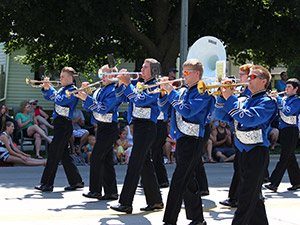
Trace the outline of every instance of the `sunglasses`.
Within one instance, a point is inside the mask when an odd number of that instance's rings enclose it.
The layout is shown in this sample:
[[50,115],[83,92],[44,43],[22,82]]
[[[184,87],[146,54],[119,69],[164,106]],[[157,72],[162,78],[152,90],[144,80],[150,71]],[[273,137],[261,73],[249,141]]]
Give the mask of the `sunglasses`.
[[264,78],[260,76],[255,74],[249,74],[248,77],[248,79],[252,80],[257,78],[257,77],[261,79]]
[[32,107],[29,105],[24,106],[27,108],[28,108]]
[[193,72],[196,72],[196,70],[185,70],[181,72],[185,75],[188,75]]
[[37,105],[37,103],[30,103],[33,105]]

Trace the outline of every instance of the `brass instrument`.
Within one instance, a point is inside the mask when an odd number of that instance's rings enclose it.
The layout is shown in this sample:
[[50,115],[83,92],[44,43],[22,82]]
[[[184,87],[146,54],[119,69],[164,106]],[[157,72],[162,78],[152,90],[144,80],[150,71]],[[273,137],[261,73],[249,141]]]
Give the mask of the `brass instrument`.
[[99,84],[100,85],[102,84],[102,80],[95,82],[86,86],[73,91],[70,91],[66,90],[65,93],[68,98],[70,98],[72,94],[75,94],[81,91],[85,90],[88,95],[92,94],[92,92],[98,88],[94,87],[94,86]]
[[242,86],[244,87],[243,91],[239,91],[235,90],[234,92],[235,94],[239,94],[243,92],[246,88],[247,83],[235,83],[219,84],[205,85],[204,81],[202,80],[200,80],[197,85],[197,88],[200,95],[201,95],[205,94],[206,91],[209,95],[220,96],[222,95],[221,90],[217,89],[219,90],[212,92],[208,89],[211,89],[223,87],[230,87],[233,91],[233,88],[238,86]]
[[279,96],[280,95],[286,94],[286,91],[284,91],[278,92],[277,90],[275,91],[270,91],[268,94],[269,96],[275,98]]
[[[139,75],[143,74],[141,73],[143,72],[99,72],[98,75],[100,78],[104,75],[113,76],[123,74],[129,74],[131,76],[131,80],[137,80],[139,79]],[[108,78],[113,81],[118,81],[118,78],[116,77],[111,77],[113,78]]]
[[40,88],[40,85],[44,83],[50,83],[54,86],[52,87],[57,87],[59,86],[61,82],[59,81],[46,81],[30,80],[30,78],[28,77],[26,77],[25,80],[27,87],[30,83],[31,86],[36,88]]
[[[155,84],[149,85],[145,85],[139,82],[138,82],[136,86],[137,90],[141,93],[146,89],[148,94],[152,94],[159,93],[165,91],[161,88],[159,88],[158,86],[166,84],[172,84],[176,82],[179,82],[180,84],[180,86],[175,88],[177,89],[181,88],[183,85],[184,78],[178,78],[180,79],[171,80],[167,81],[159,82]],[[158,87],[157,88],[152,91],[149,90],[154,87]]]

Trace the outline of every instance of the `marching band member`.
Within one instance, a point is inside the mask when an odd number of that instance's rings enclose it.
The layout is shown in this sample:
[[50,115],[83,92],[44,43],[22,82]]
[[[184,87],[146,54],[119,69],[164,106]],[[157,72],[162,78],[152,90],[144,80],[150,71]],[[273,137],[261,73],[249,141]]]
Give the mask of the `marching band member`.
[[254,66],[250,68],[249,79],[249,85],[248,87],[251,92],[251,96],[242,103],[238,101],[237,97],[233,95],[233,90],[224,87],[220,89],[225,100],[223,108],[216,108],[216,116],[219,110],[224,110],[227,114],[228,123],[235,119],[235,144],[240,154],[238,161],[238,166],[240,178],[240,185],[238,203],[238,207],[232,222],[233,225],[250,224],[268,225],[268,222],[264,204],[261,193],[261,185],[262,185],[269,158],[268,146],[269,146],[267,131],[276,115],[277,111],[276,103],[266,94],[266,89],[271,79],[271,75],[268,70],[261,66]]
[[[237,202],[239,190],[239,173],[238,164],[240,153],[240,151],[236,151],[236,152],[233,164],[234,168],[234,172],[231,183],[228,195],[228,198],[224,200],[219,202],[220,204],[231,207],[236,207],[238,202]],[[239,75],[240,83],[248,83],[248,77],[250,70],[250,68],[254,65],[252,64],[245,64],[239,67]],[[251,92],[247,86],[245,90],[243,90],[244,86],[242,86],[238,89],[241,93],[238,97],[239,102],[244,102],[251,94]],[[218,104],[221,104],[225,102],[225,99],[221,97],[218,97],[216,107],[218,107]],[[220,111],[220,110],[216,112],[218,114],[215,116],[219,117]],[[224,110],[223,114],[225,115],[227,114]]]
[[[119,205],[109,207],[112,209],[120,212],[124,212],[128,214],[132,214],[132,204],[135,192],[138,184],[139,176],[141,175],[141,181],[144,189],[147,205],[147,207],[139,209],[143,211],[152,211],[156,209],[162,209],[163,207],[162,199],[150,154],[150,149],[156,136],[157,129],[156,126],[157,119],[159,112],[157,104],[157,99],[160,94],[150,94],[145,90],[140,94],[132,83],[131,84],[130,76],[125,74],[118,75],[119,82],[119,86],[116,90],[117,99],[121,99],[126,102],[128,98],[130,103],[128,113],[128,119],[129,125],[133,119],[134,130],[133,137],[133,146],[122,191],[120,195]],[[158,63],[158,61],[151,58],[145,59],[145,60],[141,70],[145,84],[153,84],[156,82],[154,77],[151,74],[150,63]]]
[[279,185],[284,174],[286,169],[287,169],[289,177],[292,187],[286,189],[290,191],[300,189],[300,173],[299,166],[295,154],[295,150],[297,146],[298,140],[298,118],[300,111],[300,99],[298,95],[297,97],[297,92],[300,86],[299,80],[292,78],[287,81],[286,88],[286,92],[287,96],[283,98],[277,97],[277,102],[279,109],[279,119],[280,138],[281,152],[279,161],[276,166],[270,178],[271,184],[265,185],[265,187],[275,192],[276,192]]
[[167,224],[176,224],[179,212],[181,208],[182,200],[184,200],[187,218],[193,221],[189,224],[195,224],[202,225],[206,224],[203,215],[202,203],[198,181],[195,177],[195,173],[196,167],[201,159],[202,150],[204,146],[204,140],[205,126],[207,117],[214,105],[214,97],[206,92],[204,95],[200,95],[197,89],[197,82],[202,79],[203,69],[202,63],[196,59],[189,59],[183,65],[183,70],[185,82],[189,88],[182,88],[178,91],[170,84],[161,85],[162,89],[166,91],[168,94],[159,99],[159,104],[163,111],[172,106],[171,119],[171,128],[170,133],[172,138],[176,139],[176,167],[172,178],[163,220]]
[[77,89],[73,83],[73,75],[77,75],[77,72],[71,67],[65,67],[61,70],[60,79],[62,87],[57,91],[46,82],[42,84],[42,92],[46,100],[54,101],[55,104],[53,112],[54,126],[54,136],[48,152],[48,157],[46,166],[41,179],[41,185],[34,188],[44,192],[49,192],[53,191],[53,186],[56,173],[59,162],[61,161],[67,177],[70,186],[64,188],[67,190],[75,190],[78,188],[83,188],[84,184],[77,168],[68,150],[68,142],[73,132],[72,122],[73,112],[75,109],[78,102],[77,98],[72,95],[70,99],[65,95],[66,90],[71,91]]
[[[91,155],[90,174],[90,182],[89,191],[87,194],[83,194],[84,197],[92,198],[96,198],[100,200],[114,200],[118,199],[116,176],[113,160],[113,144],[118,136],[118,109],[121,102],[117,101],[115,94],[115,87],[114,82],[110,79],[110,75],[106,75],[104,73],[117,72],[117,68],[110,69],[108,65],[104,65],[100,70],[99,73],[103,73],[102,80],[103,87],[97,89],[94,93],[93,97],[89,96],[83,90],[74,95],[82,100],[84,109],[87,111],[92,111],[94,120],[95,119],[98,125],[95,145]],[[102,187],[104,187],[105,196],[102,196]]]

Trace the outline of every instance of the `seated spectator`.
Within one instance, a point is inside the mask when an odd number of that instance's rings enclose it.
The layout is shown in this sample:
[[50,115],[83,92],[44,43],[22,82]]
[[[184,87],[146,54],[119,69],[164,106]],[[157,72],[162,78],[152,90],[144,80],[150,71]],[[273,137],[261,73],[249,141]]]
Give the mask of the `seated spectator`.
[[[76,155],[76,153],[79,155],[82,153],[82,148],[85,144],[89,135],[89,131],[85,129],[82,129],[82,128],[85,124],[85,119],[83,114],[81,110],[77,109],[76,108],[73,114],[73,121],[72,119],[73,125],[73,133],[69,141],[70,143],[71,152],[75,155]],[[78,149],[75,151],[74,145],[75,139],[76,138],[80,138],[80,141]]]
[[166,157],[167,157],[167,161],[166,164],[174,164],[174,158],[176,147],[176,140],[173,139],[170,134],[170,121],[168,121],[168,137],[167,137],[164,145],[163,146],[163,152]]
[[90,164],[90,159],[92,152],[93,149],[96,142],[96,137],[93,135],[89,135],[88,138],[88,143],[85,148],[84,151],[85,156],[86,154],[87,159],[87,163]]
[[29,101],[29,102],[31,106],[31,110],[34,114],[34,115],[37,120],[39,126],[47,133],[47,128],[53,129],[54,127],[54,126],[50,124],[47,120],[49,119],[49,115],[45,112],[43,111],[42,107],[37,105],[38,100],[33,100],[33,99]]
[[221,162],[230,162],[234,160],[235,154],[235,150],[232,146],[232,143],[231,134],[230,130],[226,128],[226,122],[220,121],[219,120],[219,124],[216,129],[212,131],[213,150],[212,153],[214,158]]
[[16,121],[17,120],[15,120],[8,115],[8,107],[7,109],[6,105],[2,104],[1,106],[0,104],[0,130],[4,130],[5,126],[5,124],[8,120],[9,121],[13,122],[16,129],[14,129],[13,136],[13,141],[16,143],[18,143],[17,131],[18,125]]
[[36,156],[38,159],[42,159],[44,157],[40,156],[41,138],[42,136],[49,144],[53,140],[49,138],[41,128],[37,125],[37,121],[33,114],[34,113],[29,112],[31,111],[31,107],[28,101],[22,101],[20,105],[21,112],[17,113],[15,118],[17,122],[20,129],[22,129],[24,137],[33,137],[35,140],[35,144]]
[[131,146],[133,145],[128,143],[127,134],[127,130],[123,129],[122,129],[119,135],[119,139],[116,142],[114,149],[116,155],[118,160],[121,164],[124,164],[125,152],[129,147],[133,147]]
[[8,120],[5,124],[4,130],[1,131],[0,138],[0,159],[5,162],[23,164],[29,166],[41,166],[41,165],[45,166],[46,164],[46,160],[42,160],[34,159],[30,158],[30,155],[26,154],[18,149],[13,143],[13,142],[10,135],[12,134],[15,128],[14,127],[14,123]]

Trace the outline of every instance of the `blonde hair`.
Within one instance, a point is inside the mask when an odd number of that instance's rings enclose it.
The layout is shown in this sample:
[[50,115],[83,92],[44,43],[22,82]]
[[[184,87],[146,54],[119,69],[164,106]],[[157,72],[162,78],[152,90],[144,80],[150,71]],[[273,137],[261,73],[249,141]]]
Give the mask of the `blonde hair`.
[[240,66],[239,69],[240,70],[244,72],[248,75],[249,75],[250,71],[250,69],[255,65],[251,64],[244,64]]

